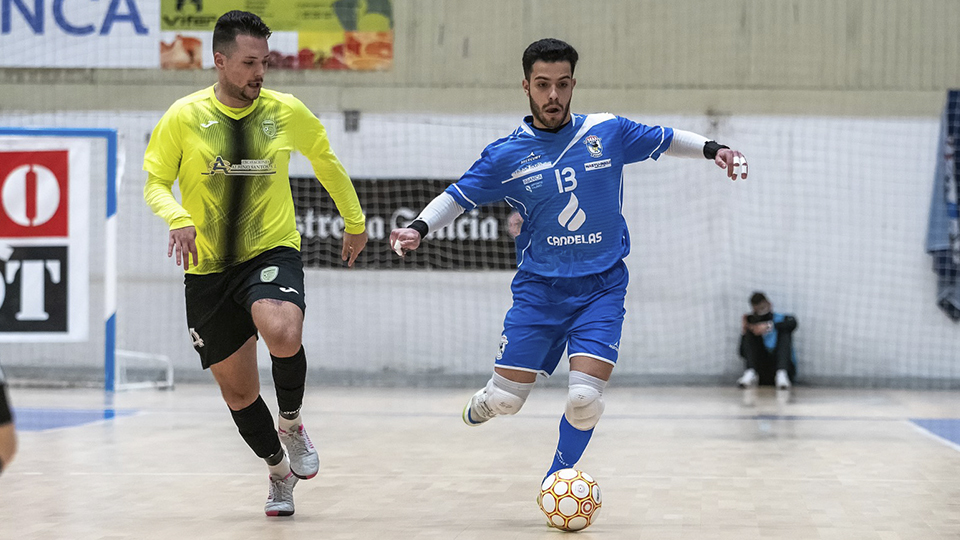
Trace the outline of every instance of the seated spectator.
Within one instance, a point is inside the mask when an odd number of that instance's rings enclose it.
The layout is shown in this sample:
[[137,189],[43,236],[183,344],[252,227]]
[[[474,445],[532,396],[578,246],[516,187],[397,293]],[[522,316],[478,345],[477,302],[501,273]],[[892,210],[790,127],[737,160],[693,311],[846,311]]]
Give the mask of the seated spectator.
[[742,333],[739,350],[740,356],[744,358],[746,370],[737,383],[742,388],[775,382],[777,389],[789,389],[796,374],[796,360],[792,345],[792,335],[797,327],[797,320],[793,316],[774,312],[771,304],[763,293],[755,292],[750,299],[752,313],[743,315],[742,326]]

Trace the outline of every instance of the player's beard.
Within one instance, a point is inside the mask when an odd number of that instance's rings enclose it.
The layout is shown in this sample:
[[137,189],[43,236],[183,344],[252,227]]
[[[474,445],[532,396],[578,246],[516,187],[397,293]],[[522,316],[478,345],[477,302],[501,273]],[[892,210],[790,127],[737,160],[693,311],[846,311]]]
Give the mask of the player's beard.
[[[547,129],[555,129],[563,125],[569,116],[570,104],[569,102],[561,107],[561,113],[558,120],[552,121],[548,121],[545,114],[543,113],[543,109],[536,104],[532,96],[528,96],[531,112],[535,119]],[[547,103],[544,108],[551,105],[558,105],[558,103]]]
[[262,87],[262,82],[260,87],[253,89],[247,85],[239,86],[227,81],[222,84],[225,91],[231,96],[248,104],[252,104],[259,96],[259,93]]

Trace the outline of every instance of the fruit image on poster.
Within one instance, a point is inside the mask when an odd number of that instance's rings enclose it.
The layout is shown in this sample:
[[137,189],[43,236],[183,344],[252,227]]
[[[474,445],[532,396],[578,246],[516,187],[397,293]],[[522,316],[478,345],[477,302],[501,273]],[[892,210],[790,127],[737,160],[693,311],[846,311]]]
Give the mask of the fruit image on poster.
[[270,68],[275,69],[311,69],[368,71],[391,69],[393,59],[393,23],[392,0],[301,0],[295,3],[279,0],[161,0],[161,67],[165,69],[196,69],[212,67],[212,32],[220,15],[234,9],[250,11],[260,16],[273,32],[270,38]]

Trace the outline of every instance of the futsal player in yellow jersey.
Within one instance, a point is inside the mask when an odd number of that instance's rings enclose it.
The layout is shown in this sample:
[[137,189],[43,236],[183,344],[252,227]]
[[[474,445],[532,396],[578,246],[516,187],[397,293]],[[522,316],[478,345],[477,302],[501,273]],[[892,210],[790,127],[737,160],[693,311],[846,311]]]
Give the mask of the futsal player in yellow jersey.
[[[153,132],[143,162],[148,175],[144,195],[149,206],[170,225],[168,255],[184,266],[187,320],[190,336],[204,368],[210,368],[243,439],[269,466],[270,490],[264,512],[272,517],[294,514],[293,489],[299,479],[313,478],[319,470],[319,457],[304,428],[300,417],[306,374],[306,361],[302,343],[304,301],[303,270],[288,172],[290,153],[296,149],[309,159],[318,178],[335,202],[345,222],[342,257],[351,267],[366,244],[365,219],[352,182],[330,147],[323,125],[301,102],[292,95],[261,89],[267,65],[269,28],[255,14],[234,10],[220,17],[214,30],[213,47],[218,83],[179,100],[165,113]],[[259,332],[269,350],[279,409],[278,427],[260,394],[255,343]],[[179,179],[182,207],[172,195],[172,185]]]

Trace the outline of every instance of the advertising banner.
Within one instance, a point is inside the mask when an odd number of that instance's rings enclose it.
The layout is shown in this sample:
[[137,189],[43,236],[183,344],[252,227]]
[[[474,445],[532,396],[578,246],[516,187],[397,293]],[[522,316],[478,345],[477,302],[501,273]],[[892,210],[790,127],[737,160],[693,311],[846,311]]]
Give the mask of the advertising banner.
[[0,67],[71,68],[141,68],[196,69],[213,67],[212,34],[217,19],[225,12],[237,9],[257,13],[274,32],[270,39],[271,67],[282,69],[385,70],[393,66],[393,23],[392,0],[202,0],[124,0],[80,1],[3,0],[0,4],[0,51]]
[[271,69],[385,70],[392,66],[393,52],[393,17],[391,0],[302,0],[295,2],[279,0],[161,0],[161,67],[168,69],[188,69],[212,66],[211,40],[216,21],[223,13],[235,9],[254,12],[274,31],[270,39]]
[[[512,210],[507,204],[488,205],[462,215],[450,226],[432,232],[417,251],[409,253],[402,260],[388,247],[389,231],[406,225],[416,217],[420,210],[453,182],[442,180],[406,179],[396,180],[353,180],[367,220],[368,245],[357,261],[355,267],[371,269],[428,268],[448,270],[516,270],[516,257],[513,239],[509,232],[507,222]],[[303,261],[307,268],[329,268],[344,266],[341,256],[343,222],[332,200],[315,178],[291,178],[298,225],[302,238]]]
[[160,6],[156,0],[62,1],[23,0],[1,0],[0,6],[0,67],[77,68],[156,68],[160,65],[158,53],[160,32],[159,17]]
[[86,339],[88,332],[89,276],[88,272],[89,236],[90,145],[88,141],[4,138],[0,142],[0,342],[47,341],[80,341]]

